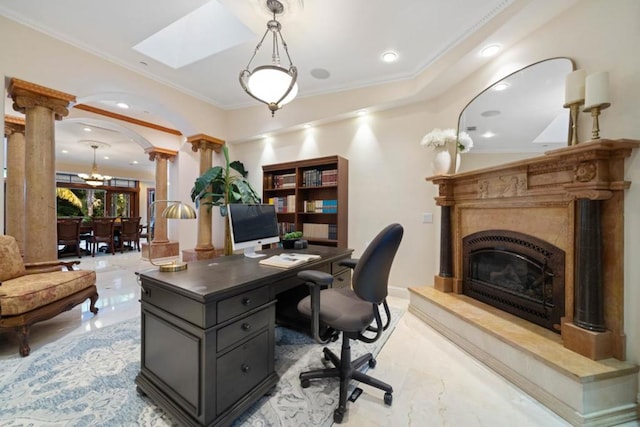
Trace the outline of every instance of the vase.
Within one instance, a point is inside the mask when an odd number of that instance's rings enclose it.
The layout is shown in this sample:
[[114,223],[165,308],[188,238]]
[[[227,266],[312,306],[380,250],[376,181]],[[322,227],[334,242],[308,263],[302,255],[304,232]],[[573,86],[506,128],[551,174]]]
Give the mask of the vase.
[[435,147],[435,153],[432,162],[432,171],[434,175],[439,175],[448,174],[452,165],[452,159],[449,151],[446,146]]

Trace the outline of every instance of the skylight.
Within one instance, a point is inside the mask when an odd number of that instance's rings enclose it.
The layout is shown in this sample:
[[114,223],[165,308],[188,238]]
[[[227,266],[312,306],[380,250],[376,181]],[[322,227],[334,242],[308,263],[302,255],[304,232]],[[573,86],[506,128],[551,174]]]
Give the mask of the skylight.
[[133,49],[174,69],[180,68],[202,59],[251,40],[255,40],[256,35],[221,4],[214,0],[212,0],[134,46]]

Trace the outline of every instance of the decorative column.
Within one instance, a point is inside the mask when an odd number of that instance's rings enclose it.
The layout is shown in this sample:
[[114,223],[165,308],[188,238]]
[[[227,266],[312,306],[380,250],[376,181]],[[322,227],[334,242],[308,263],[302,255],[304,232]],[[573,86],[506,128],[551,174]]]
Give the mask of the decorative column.
[[5,198],[6,202],[6,234],[14,237],[16,240],[20,249],[24,251],[25,215],[25,120],[21,118],[13,116],[5,116],[5,124],[4,133],[7,138],[7,145],[6,149],[7,157],[7,173]]
[[24,258],[27,263],[57,260],[56,193],[55,168],[55,143],[54,120],[59,120],[68,115],[68,106],[76,100],[75,96],[17,79],[13,78],[8,89],[9,96],[14,100],[13,109],[25,115],[25,209]]
[[[162,217],[162,213],[167,206],[167,202],[158,202],[148,209],[149,220],[153,211],[154,224],[153,229],[153,239],[151,243],[151,247],[153,258],[162,258],[177,257],[179,254],[179,242],[170,242],[168,238],[167,229],[167,219]],[[155,177],[155,201],[167,200],[168,196],[167,186],[168,176],[167,170],[168,166],[168,161],[174,161],[178,153],[177,151],[153,147],[144,151],[149,155],[149,161],[155,161],[156,170]],[[143,258],[148,257],[148,246],[146,242],[141,245]]]
[[435,198],[436,204],[441,207],[441,225],[440,248],[440,267],[439,274],[434,277],[434,287],[439,290],[445,292],[450,292],[455,291],[459,293],[460,283],[455,281],[453,269],[453,240],[451,222],[452,209],[455,204],[453,193],[453,187],[450,183],[451,178],[446,176],[437,176],[439,177],[427,178],[439,187],[439,196]]
[[[212,210],[210,205],[206,205],[204,202],[210,201],[210,197],[202,200],[199,207],[197,220],[198,230],[196,248],[188,250],[183,250],[183,261],[189,261],[205,259],[209,259],[216,256],[216,251],[212,243]],[[226,142],[217,138],[202,134],[197,134],[187,138],[187,142],[192,144],[192,152],[200,152],[199,174],[201,175],[212,167],[212,158],[213,152],[219,153]]]

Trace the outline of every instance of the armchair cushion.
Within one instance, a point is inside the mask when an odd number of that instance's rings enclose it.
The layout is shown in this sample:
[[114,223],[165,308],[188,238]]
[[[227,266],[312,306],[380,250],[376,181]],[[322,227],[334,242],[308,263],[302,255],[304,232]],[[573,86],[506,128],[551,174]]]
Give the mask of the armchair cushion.
[[21,276],[25,274],[25,267],[17,243],[13,237],[1,235],[0,238],[0,283]]
[[5,281],[0,288],[0,313],[2,317],[22,314],[50,303],[64,298],[91,286],[96,282],[96,271],[84,270],[75,270],[73,271],[58,271],[26,275]]
[[[321,294],[322,304],[320,311],[320,321],[323,323],[328,323],[335,329],[350,332],[363,332],[374,319],[372,304],[359,298],[351,289],[345,288],[332,288],[324,290]],[[306,297],[300,301],[297,308],[299,312],[309,317],[312,317],[311,301],[311,297]]]

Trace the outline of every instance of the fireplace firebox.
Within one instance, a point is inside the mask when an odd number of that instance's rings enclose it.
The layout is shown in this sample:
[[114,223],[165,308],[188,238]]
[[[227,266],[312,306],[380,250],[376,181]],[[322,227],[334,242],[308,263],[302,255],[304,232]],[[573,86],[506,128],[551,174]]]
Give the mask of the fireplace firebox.
[[560,320],[564,313],[564,280],[565,258],[564,251],[550,243],[526,234],[505,230],[489,230],[472,234],[463,238],[463,293],[471,297],[556,332],[560,334]]

